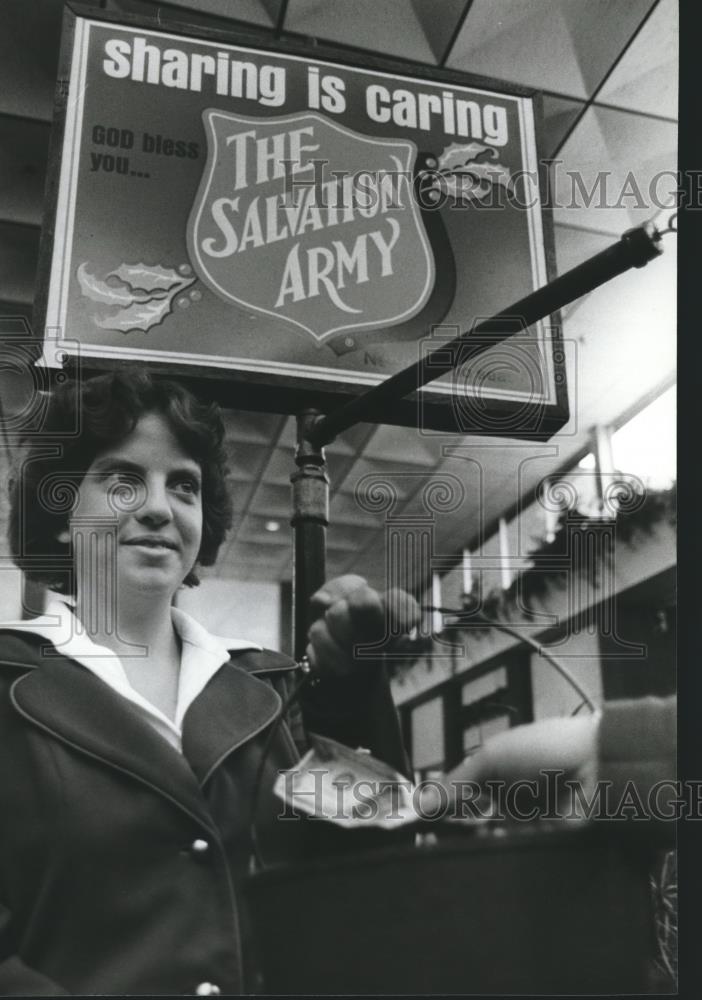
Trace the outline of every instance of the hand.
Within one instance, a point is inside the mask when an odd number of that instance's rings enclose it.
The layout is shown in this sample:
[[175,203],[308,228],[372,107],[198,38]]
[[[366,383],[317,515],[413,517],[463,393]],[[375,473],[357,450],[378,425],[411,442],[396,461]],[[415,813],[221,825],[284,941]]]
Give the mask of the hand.
[[[577,818],[577,800],[566,786],[559,784],[558,789],[564,795],[555,803],[548,800],[548,787],[545,771],[561,771],[563,779],[577,783],[587,795],[591,794],[597,778],[598,760],[598,732],[600,713],[591,716],[554,718],[512,728],[491,738],[477,751],[446,775],[442,782],[448,792],[449,804],[455,804],[461,800],[461,783],[472,783],[486,787],[487,782],[503,782],[506,788],[527,782],[534,783],[533,790],[521,789],[521,798],[515,799],[521,811],[526,800],[531,807],[561,806],[564,814]],[[438,791],[434,797],[438,800]]]
[[491,738],[478,750],[447,775],[447,779],[468,780],[480,782],[490,779],[510,781],[536,779],[544,769],[558,769],[576,777],[595,766],[597,759],[597,732],[599,714],[579,717],[552,718],[512,728]]
[[318,616],[309,630],[306,654],[313,669],[320,675],[348,676],[361,664],[369,662],[370,656],[354,657],[354,650],[365,645],[381,644],[377,652],[403,653],[409,656],[417,653],[409,634],[420,621],[420,609],[413,597],[402,590],[393,589],[380,594],[369,586],[364,577],[348,574],[329,581],[311,598],[312,612]]

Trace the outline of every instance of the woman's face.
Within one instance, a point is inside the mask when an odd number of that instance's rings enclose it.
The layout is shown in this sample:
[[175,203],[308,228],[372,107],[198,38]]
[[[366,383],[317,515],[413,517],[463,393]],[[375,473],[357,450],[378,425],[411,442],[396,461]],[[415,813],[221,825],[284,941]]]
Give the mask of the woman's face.
[[[85,540],[82,544],[82,557],[75,558],[78,589],[91,581],[84,578],[100,570],[101,554],[111,551],[107,536],[115,536],[116,580],[119,593],[139,592],[145,595],[173,595],[196,562],[202,539],[202,477],[200,465],[184,451],[167,422],[158,412],[151,412],[140,418],[134,430],[123,440],[97,455],[80,484],[78,502],[70,519],[75,551],[76,531],[82,531],[85,539],[90,539],[96,556],[85,558]],[[107,580],[96,580],[101,591]]]

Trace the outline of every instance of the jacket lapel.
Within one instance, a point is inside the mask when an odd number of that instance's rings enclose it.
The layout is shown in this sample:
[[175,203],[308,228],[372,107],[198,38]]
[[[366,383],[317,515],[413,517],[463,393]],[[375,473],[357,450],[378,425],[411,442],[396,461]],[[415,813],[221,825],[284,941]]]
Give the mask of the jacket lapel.
[[182,740],[183,752],[200,783],[204,784],[218,765],[232,752],[262,731],[279,715],[282,700],[272,687],[230,662],[222,667],[212,678],[184,715]]
[[211,829],[212,823],[195,777],[187,761],[144,720],[139,717],[130,704],[84,667],[63,656],[42,661],[40,668],[25,673],[12,685],[11,696],[16,710],[30,722],[78,750],[145,783]]

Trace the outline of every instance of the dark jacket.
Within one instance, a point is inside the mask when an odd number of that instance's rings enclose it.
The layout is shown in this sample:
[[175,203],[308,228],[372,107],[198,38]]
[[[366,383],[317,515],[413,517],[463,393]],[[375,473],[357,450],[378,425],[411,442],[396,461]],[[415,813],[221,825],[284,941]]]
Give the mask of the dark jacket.
[[[188,709],[183,724],[182,757],[115,692],[83,666],[60,655],[42,656],[46,641],[35,635],[0,630],[0,989],[3,995],[114,994],[193,994],[214,984],[224,995],[256,989],[247,942],[246,919],[238,886],[250,864],[249,822],[254,785],[266,739],[297,668],[287,657],[268,651],[235,652]],[[367,670],[350,681],[323,682],[305,695],[297,724],[278,726],[263,769],[258,826],[261,851],[267,863],[309,858],[328,834],[329,824],[276,819],[283,807],[270,791],[278,769],[292,766],[304,747],[300,723],[352,746],[363,745],[401,769],[405,759],[387,684],[379,671]],[[338,849],[346,831],[332,828],[331,849]]]

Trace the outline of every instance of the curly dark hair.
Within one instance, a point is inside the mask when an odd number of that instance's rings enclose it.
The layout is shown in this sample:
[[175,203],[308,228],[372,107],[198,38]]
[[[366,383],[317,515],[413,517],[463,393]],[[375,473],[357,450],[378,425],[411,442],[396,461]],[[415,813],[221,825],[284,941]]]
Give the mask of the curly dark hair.
[[[11,509],[8,535],[13,562],[31,579],[65,595],[73,592],[70,545],[57,539],[68,525],[75,490],[99,453],[131,434],[141,416],[154,411],[164,417],[184,451],[201,466],[202,478],[203,531],[197,564],[212,566],[232,520],[232,501],[226,481],[226,455],[223,443],[225,431],[219,407],[213,403],[204,403],[178,382],[156,377],[141,368],[129,367],[78,382],[68,380],[54,389],[49,398],[41,435],[31,440],[18,473],[10,482]],[[200,583],[192,569],[182,582],[189,587]],[[52,495],[54,502],[46,502],[47,493]]]

